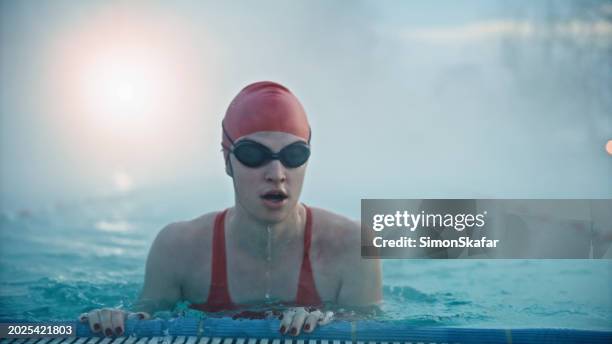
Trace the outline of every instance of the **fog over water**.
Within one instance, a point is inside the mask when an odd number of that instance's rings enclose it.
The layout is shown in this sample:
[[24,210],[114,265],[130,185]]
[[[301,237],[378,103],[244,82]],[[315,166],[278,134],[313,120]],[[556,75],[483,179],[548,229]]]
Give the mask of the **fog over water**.
[[[82,312],[101,307],[130,307],[141,289],[147,252],[158,230],[168,223],[233,205],[232,179],[225,175],[221,150],[221,120],[230,101],[245,85],[258,80],[274,80],[288,86],[304,104],[313,130],[311,155],[301,201],[359,219],[361,198],[612,198],[612,157],[603,149],[612,136],[612,4],[608,1],[579,0],[557,1],[398,1],[33,1],[0,1],[0,318],[34,320],[73,319]],[[384,260],[382,319],[404,319],[416,326],[516,327],[552,327],[609,330],[612,323],[611,260]],[[599,256],[594,248],[606,240],[589,239],[582,256]]]
[[603,198],[612,196],[612,158],[603,148],[612,135],[612,5],[604,1],[530,2],[475,1],[407,2],[400,1],[312,2],[186,2],[95,1],[83,3],[19,1],[0,4],[0,166],[1,208],[4,212],[27,211],[140,192],[178,209],[177,216],[190,216],[232,204],[231,180],[225,176],[220,148],[220,119],[233,96],[248,83],[264,79],[282,82],[298,95],[308,112],[313,130],[313,150],[302,199],[309,204],[327,207],[355,218],[359,216],[359,198],[485,197],[498,198]]

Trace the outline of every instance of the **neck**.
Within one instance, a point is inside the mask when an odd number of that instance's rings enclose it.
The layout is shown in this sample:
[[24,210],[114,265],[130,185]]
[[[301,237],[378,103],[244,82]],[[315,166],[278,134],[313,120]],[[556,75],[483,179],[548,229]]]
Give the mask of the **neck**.
[[254,217],[250,214],[238,203],[235,207],[231,208],[227,214],[228,228],[227,237],[243,252],[255,258],[267,258],[269,251],[276,252],[282,248],[287,248],[289,244],[302,239],[306,220],[306,208],[299,202],[286,218],[282,222],[270,223],[264,222]]

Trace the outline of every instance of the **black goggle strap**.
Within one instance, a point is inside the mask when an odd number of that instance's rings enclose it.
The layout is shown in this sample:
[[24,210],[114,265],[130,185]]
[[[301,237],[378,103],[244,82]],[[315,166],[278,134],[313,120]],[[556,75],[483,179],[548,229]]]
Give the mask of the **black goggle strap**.
[[[229,173],[232,178],[232,180],[234,184],[234,188],[236,189],[235,181],[233,177],[233,167],[231,163],[231,159],[229,159],[229,154],[227,157],[227,162],[229,165]],[[227,138],[230,142],[233,147],[234,143],[234,142],[229,135],[226,130],[224,125],[224,121],[222,119],[222,129],[223,133]],[[225,149],[229,152],[233,151],[232,150],[231,147],[226,147],[223,142],[221,144],[223,149]]]
[[[222,129],[224,136],[228,139],[232,146],[234,146],[234,142],[227,132],[224,125],[224,121],[222,121]],[[232,151],[231,147],[226,147],[222,142],[222,146],[225,150],[226,149],[231,152]]]

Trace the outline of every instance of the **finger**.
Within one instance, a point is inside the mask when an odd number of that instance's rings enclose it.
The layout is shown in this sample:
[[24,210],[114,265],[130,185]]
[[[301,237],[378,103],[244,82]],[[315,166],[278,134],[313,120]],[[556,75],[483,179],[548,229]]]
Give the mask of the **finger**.
[[137,312],[136,315],[137,316],[139,320],[148,320],[152,317],[151,316],[149,313],[145,312]]
[[304,332],[310,333],[311,332],[315,329],[319,320],[324,316],[322,312],[320,310],[316,310],[312,312],[306,317],[304,324]]
[[80,322],[84,322],[88,321],[88,313],[83,313],[79,316],[79,320]]
[[112,326],[112,315],[111,310],[107,309],[102,309],[99,313],[101,324],[102,330],[105,336],[109,337],[113,335]]
[[118,310],[112,310],[111,314],[111,318],[112,328],[116,336],[120,336],[125,332],[124,329],[124,320],[126,315],[124,311]]
[[294,336],[295,336],[299,335],[305,320],[309,313],[302,307],[298,307],[292,321],[291,325],[290,334]]
[[144,312],[129,312],[127,315],[127,319],[136,320],[147,320],[151,318],[151,317],[148,313]]
[[292,321],[295,314],[295,309],[291,308],[283,312],[280,325],[280,329],[279,330],[281,334],[286,334],[288,331],[290,327]]
[[279,320],[283,320],[283,313],[278,310],[279,309],[273,309],[266,312],[267,317],[272,319],[275,318]]
[[99,315],[99,310],[93,310],[86,316],[89,320],[90,329],[92,333],[97,333],[101,331],[102,327],[101,328],[101,323]]
[[277,319],[282,320],[282,313],[281,313],[277,310],[272,309],[274,310],[269,310],[265,312],[266,318],[269,319]]
[[318,325],[323,326],[321,325],[325,325],[331,322],[333,322],[332,321],[334,317],[334,313],[330,311],[326,311],[323,315],[318,322]]

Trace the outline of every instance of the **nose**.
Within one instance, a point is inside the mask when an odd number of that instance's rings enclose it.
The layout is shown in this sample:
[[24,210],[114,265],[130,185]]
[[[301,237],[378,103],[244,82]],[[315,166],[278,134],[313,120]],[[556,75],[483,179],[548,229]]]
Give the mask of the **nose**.
[[269,182],[278,183],[282,183],[286,181],[286,169],[279,160],[272,160],[264,167],[266,168],[265,173],[265,180]]

